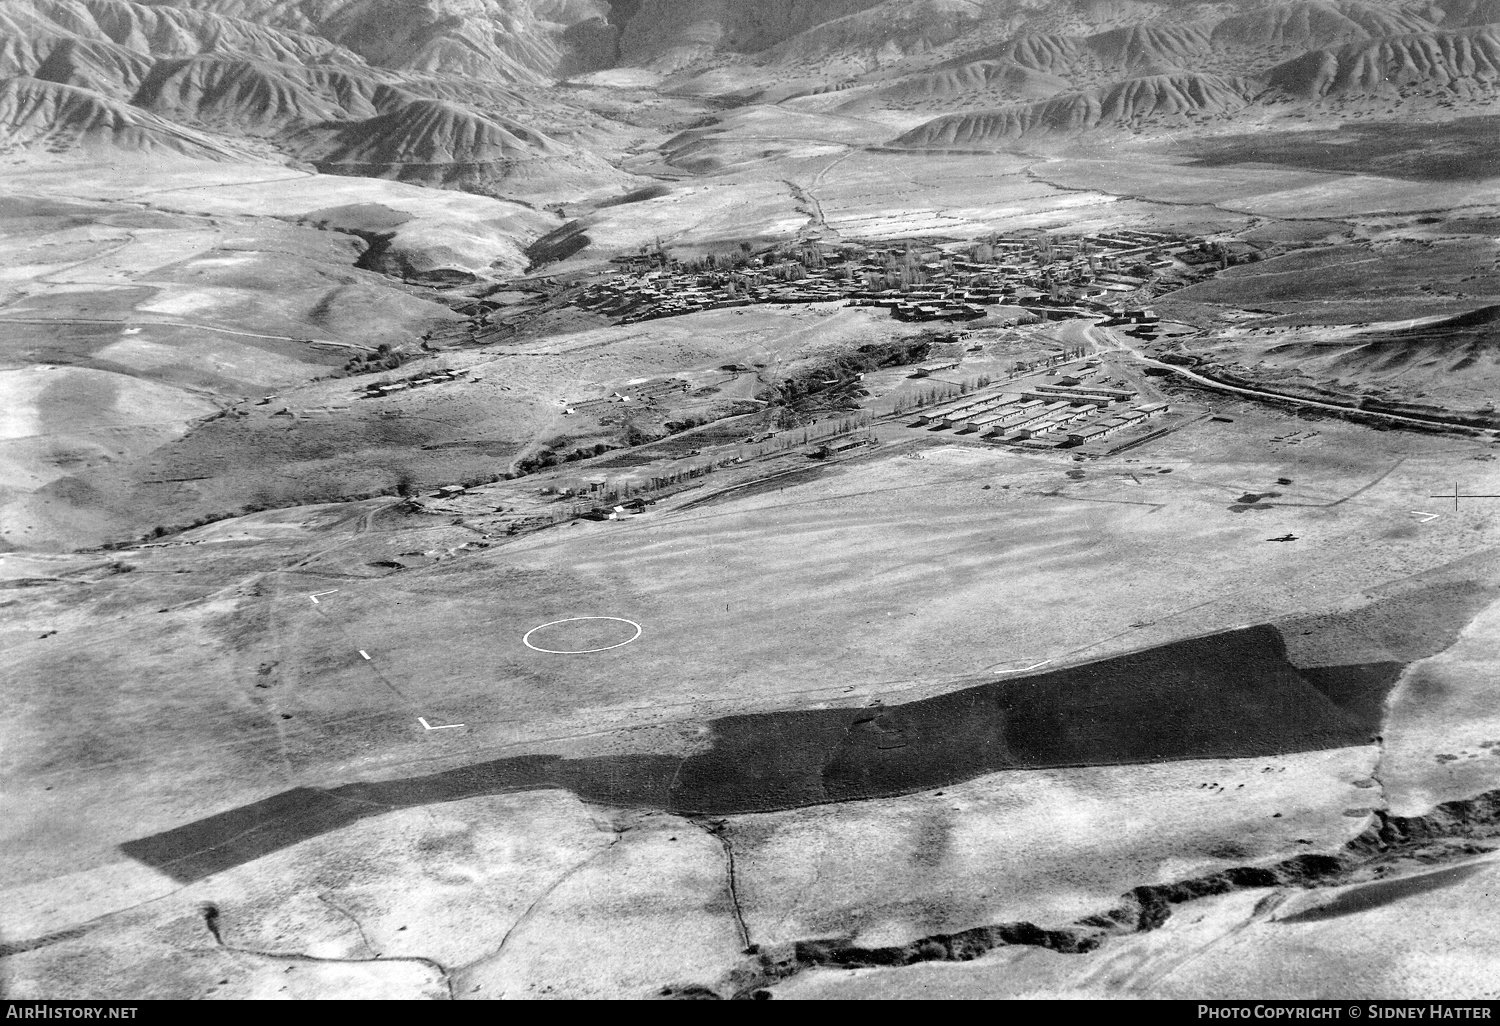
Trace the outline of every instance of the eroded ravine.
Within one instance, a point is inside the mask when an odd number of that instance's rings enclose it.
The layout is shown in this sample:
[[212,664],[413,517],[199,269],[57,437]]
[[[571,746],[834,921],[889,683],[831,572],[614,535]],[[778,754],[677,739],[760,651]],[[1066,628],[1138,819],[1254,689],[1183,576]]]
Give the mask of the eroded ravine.
[[[899,946],[865,947],[848,938],[818,938],[753,949],[754,962],[731,973],[718,987],[693,986],[668,989],[662,996],[699,997],[709,995],[761,998],[772,996],[765,988],[812,968],[895,968],[933,961],[965,962],[1006,946],[1037,946],[1063,954],[1087,955],[1114,938],[1157,930],[1166,923],[1177,906],[1239,890],[1331,888],[1364,883],[1326,902],[1280,918],[1289,923],[1340,917],[1457,883],[1485,867],[1469,861],[1500,848],[1500,792],[1499,788],[1466,800],[1444,803],[1423,816],[1397,817],[1377,811],[1370,826],[1336,854],[1303,854],[1265,866],[1243,866],[1163,884],[1137,886],[1123,895],[1115,908],[1051,929],[1025,921],[982,925],[960,931],[921,937]],[[1262,902],[1258,910],[1269,913],[1277,902]]]

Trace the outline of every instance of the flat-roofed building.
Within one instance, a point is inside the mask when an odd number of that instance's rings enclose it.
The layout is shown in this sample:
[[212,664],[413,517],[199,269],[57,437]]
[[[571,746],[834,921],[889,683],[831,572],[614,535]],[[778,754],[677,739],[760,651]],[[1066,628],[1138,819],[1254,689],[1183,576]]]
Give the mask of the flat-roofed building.
[[1095,412],[1091,407],[1070,407],[1054,415],[1054,419],[1060,424],[1069,423],[1089,416]]
[[1108,434],[1109,430],[1105,425],[1096,424],[1089,426],[1083,426],[1068,434],[1068,440],[1074,444],[1082,444],[1103,437]]
[[1028,397],[1047,402],[1056,401],[1060,398],[1067,398],[1071,403],[1087,404],[1092,408],[1101,408],[1110,404],[1116,400],[1107,397],[1085,394],[1070,394],[1058,391],[1044,392],[1037,391],[1025,393]]
[[987,412],[968,421],[965,426],[970,429],[987,432],[1009,421],[1019,419],[1020,415],[1007,411],[1001,410]]
[[1035,386],[1034,392],[1073,396],[1094,396],[1103,397],[1118,401],[1124,401],[1136,398],[1138,394],[1132,390],[1108,388],[1104,386],[1082,384],[1074,386],[1051,385],[1044,384]]
[[991,398],[972,403],[964,407],[951,411],[940,418],[940,423],[950,427],[963,423],[1004,405],[1003,401],[998,398]]
[[1007,418],[1006,422],[1000,423],[990,429],[990,437],[1030,428],[1041,423],[1051,421],[1051,415],[1044,413],[1035,413],[1017,417]]
[[1017,429],[1017,433],[1023,434],[1027,437],[1033,437],[1048,434],[1059,426],[1056,421],[1048,419],[1042,419],[1031,424]]
[[920,377],[930,376],[945,370],[956,368],[959,364],[958,359],[948,361],[936,361],[919,365],[914,369],[913,376]]
[[980,396],[970,395],[960,400],[927,408],[917,412],[917,424],[923,424],[942,421],[953,415],[959,414],[965,411],[977,412],[994,407],[1015,405],[1021,403],[1021,396],[1014,394]]
[[951,415],[962,411],[975,404],[972,400],[954,403],[947,403],[917,411],[917,424],[939,422]]
[[930,407],[917,411],[916,424],[927,424],[941,420],[950,414],[964,408],[964,404],[948,404]]

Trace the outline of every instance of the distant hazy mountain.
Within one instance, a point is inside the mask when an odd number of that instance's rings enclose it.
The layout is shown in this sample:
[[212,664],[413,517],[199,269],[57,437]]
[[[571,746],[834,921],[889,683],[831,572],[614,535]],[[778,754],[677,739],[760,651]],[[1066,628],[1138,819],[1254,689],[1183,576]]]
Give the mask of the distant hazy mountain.
[[726,104],[778,102],[803,110],[888,115],[896,145],[913,148],[1002,148],[1027,140],[1175,124],[1190,126],[1296,111],[1311,119],[1362,104],[1390,115],[1456,116],[1500,101],[1500,0],[1313,0],[1225,3],[1177,0],[596,0],[8,0],[0,13],[0,148],[115,146],[229,160],[242,136],[326,171],[387,177],[504,195],[556,190],[558,199],[614,189],[626,181],[602,153],[589,152],[587,100],[555,87],[563,80],[606,69],[641,68],[666,92]]

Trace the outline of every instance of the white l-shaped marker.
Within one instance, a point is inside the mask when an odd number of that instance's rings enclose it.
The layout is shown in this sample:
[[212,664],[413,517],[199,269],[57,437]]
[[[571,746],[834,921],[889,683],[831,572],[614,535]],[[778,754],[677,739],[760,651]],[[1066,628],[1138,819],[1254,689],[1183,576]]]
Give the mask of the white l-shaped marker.
[[435,730],[459,728],[465,726],[465,724],[430,725],[424,717],[419,716],[418,720],[427,731]]

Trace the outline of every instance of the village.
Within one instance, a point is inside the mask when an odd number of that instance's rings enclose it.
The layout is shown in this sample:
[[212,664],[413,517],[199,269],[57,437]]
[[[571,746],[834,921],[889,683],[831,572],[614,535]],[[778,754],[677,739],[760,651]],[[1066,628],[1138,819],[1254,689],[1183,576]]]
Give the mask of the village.
[[[733,251],[679,259],[661,244],[613,260],[616,270],[575,284],[558,299],[623,325],[708,310],[815,303],[888,311],[898,321],[963,322],[883,344],[869,343],[838,361],[784,368],[778,360],[738,362],[623,383],[596,395],[558,396],[556,439],[519,458],[505,478],[531,478],[527,485],[447,486],[432,494],[434,512],[483,518],[508,534],[579,519],[623,520],[683,491],[730,492],[821,462],[842,462],[868,449],[938,444],[943,436],[961,444],[1090,459],[1141,445],[1172,431],[1182,419],[1158,396],[1142,396],[1129,378],[1116,379],[1080,337],[1061,342],[1046,323],[1079,319],[1151,342],[1179,335],[1149,305],[1152,299],[1260,254],[1244,247],[1155,231],[1117,228],[1073,237],[1035,231],[959,243],[909,239],[887,244],[806,240],[758,251],[744,242]],[[369,397],[445,382],[463,374],[444,368],[365,386]]]
[[754,253],[749,248],[687,260],[676,259],[664,248],[613,259],[621,270],[609,279],[586,286],[572,299],[575,306],[628,323],[703,311],[755,305],[835,302],[889,310],[893,318],[906,321],[962,321],[986,318],[996,306],[1009,308],[1012,315],[1046,320],[1106,316],[1133,319],[1127,307],[1257,254],[1235,252],[1219,243],[1136,229],[1117,229],[1110,232],[1068,237],[1043,233],[995,237],[976,242],[935,245],[909,241],[893,246],[806,242]]

